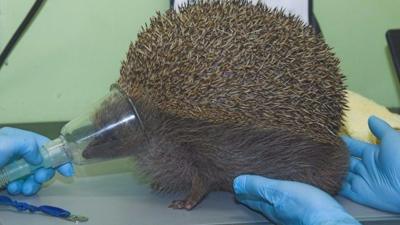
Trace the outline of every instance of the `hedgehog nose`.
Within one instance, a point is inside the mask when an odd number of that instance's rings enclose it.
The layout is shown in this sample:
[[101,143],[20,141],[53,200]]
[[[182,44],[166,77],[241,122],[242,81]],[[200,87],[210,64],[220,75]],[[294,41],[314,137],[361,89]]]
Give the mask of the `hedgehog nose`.
[[93,156],[93,151],[90,149],[85,149],[82,153],[82,157],[86,159],[90,159],[96,156]]
[[71,156],[73,162],[77,164],[86,164],[92,161],[100,161],[108,159],[119,158],[125,156],[130,155],[132,146],[132,140],[141,140],[145,136],[143,127],[136,108],[131,99],[117,86],[113,85],[109,94],[100,100],[99,104],[93,108],[89,113],[85,113],[71,121],[63,127],[61,134],[67,143],[67,155]]

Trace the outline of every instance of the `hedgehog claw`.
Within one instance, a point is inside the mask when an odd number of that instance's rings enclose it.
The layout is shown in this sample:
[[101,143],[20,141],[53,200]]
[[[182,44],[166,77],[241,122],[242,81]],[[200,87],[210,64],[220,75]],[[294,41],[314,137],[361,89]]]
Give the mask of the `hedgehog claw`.
[[157,183],[152,183],[151,185],[151,189],[152,189],[156,191],[160,191],[161,190],[161,186]]
[[183,209],[190,210],[197,204],[189,200],[175,200],[167,207],[175,209]]
[[194,176],[192,180],[192,188],[189,195],[183,200],[176,200],[172,202],[169,206],[169,208],[178,209],[183,209],[190,210],[194,208],[203,198],[208,192],[209,188],[205,188],[209,186],[205,186],[203,180],[198,177],[199,176]]

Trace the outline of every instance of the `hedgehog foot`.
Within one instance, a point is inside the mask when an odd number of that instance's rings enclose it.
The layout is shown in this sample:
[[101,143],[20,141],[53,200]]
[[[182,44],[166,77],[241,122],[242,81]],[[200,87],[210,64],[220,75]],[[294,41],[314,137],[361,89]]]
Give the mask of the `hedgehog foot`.
[[178,209],[183,209],[190,210],[195,207],[198,203],[198,201],[190,200],[174,200],[169,206],[169,208]]
[[174,200],[169,206],[169,208],[178,209],[184,209],[189,210],[193,209],[196,205],[200,203],[203,198],[205,197],[208,192],[209,191],[207,186],[201,181],[201,179],[196,176],[195,176],[192,181],[192,186],[190,194],[183,200]]
[[151,183],[151,189],[155,191],[161,192],[162,190],[161,185],[158,183]]

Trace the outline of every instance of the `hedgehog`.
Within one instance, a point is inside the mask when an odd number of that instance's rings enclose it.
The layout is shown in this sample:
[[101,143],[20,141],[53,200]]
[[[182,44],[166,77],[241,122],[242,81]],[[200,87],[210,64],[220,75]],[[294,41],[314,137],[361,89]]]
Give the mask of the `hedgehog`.
[[[242,174],[254,174],[271,178],[303,182],[317,187],[332,195],[337,194],[348,167],[348,153],[337,132],[342,125],[342,115],[346,107],[344,77],[339,68],[339,61],[321,36],[297,17],[276,9],[271,9],[260,3],[255,5],[243,0],[223,1],[202,1],[181,7],[179,11],[167,10],[164,14],[159,13],[139,32],[137,40],[129,46],[129,50],[120,70],[119,87],[133,102],[141,121],[142,134],[138,131],[139,127],[132,124],[111,133],[98,142],[121,138],[124,147],[107,151],[88,147],[84,152],[84,158],[130,155],[135,158],[137,169],[150,179],[152,189],[163,193],[180,192],[188,193],[186,198],[173,201],[169,207],[177,209],[192,209],[211,191],[223,191],[232,192],[233,179]],[[117,118],[127,110],[114,102],[103,106],[95,115],[95,123],[101,128],[109,118]]]

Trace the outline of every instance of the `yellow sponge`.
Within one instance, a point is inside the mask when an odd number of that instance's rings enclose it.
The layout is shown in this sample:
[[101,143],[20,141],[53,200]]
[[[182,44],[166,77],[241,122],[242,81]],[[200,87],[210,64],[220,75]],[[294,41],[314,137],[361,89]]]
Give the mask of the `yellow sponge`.
[[347,96],[348,104],[349,108],[345,112],[344,121],[344,125],[341,130],[341,133],[350,136],[354,138],[372,143],[377,143],[377,140],[374,136],[370,131],[367,122],[370,116],[374,115],[384,120],[390,124],[393,128],[398,129],[400,128],[400,117],[398,114],[392,113],[385,107],[375,102],[349,90],[347,90]]

